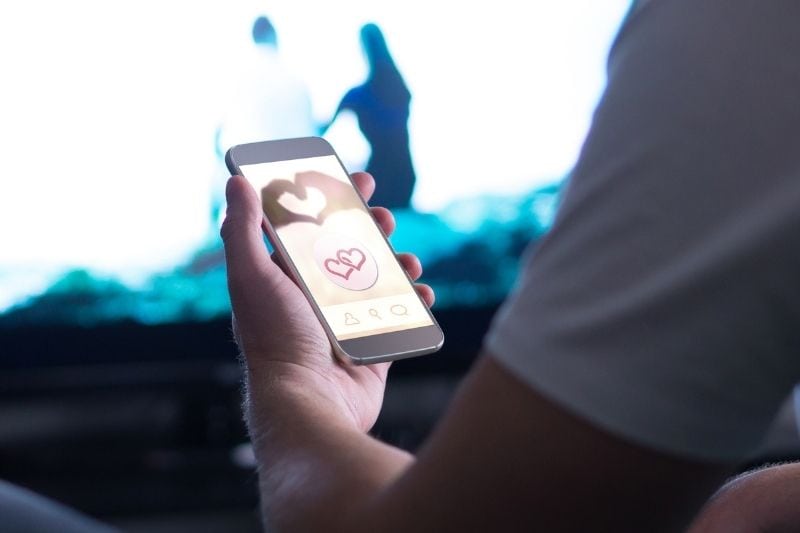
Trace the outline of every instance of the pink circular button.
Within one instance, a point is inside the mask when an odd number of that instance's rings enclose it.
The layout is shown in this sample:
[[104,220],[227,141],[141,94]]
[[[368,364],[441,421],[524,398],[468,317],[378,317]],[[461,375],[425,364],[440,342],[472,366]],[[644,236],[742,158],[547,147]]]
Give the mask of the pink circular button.
[[356,240],[339,234],[328,233],[320,237],[314,244],[314,256],[318,266],[324,275],[335,284],[346,289],[357,291],[368,289],[376,282],[378,274],[376,261],[364,245]]

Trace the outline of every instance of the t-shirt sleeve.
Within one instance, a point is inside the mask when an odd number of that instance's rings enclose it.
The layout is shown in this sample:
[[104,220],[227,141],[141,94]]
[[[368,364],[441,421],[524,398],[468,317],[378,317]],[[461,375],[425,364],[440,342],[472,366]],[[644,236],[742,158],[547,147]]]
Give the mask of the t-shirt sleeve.
[[800,64],[799,3],[787,1],[728,0],[647,2],[629,16],[611,52],[607,86],[578,161],[570,177],[552,230],[526,257],[517,288],[498,314],[484,343],[488,353],[539,392],[585,420],[631,442],[684,457],[710,461],[738,461],[755,450],[775,412],[800,376]]

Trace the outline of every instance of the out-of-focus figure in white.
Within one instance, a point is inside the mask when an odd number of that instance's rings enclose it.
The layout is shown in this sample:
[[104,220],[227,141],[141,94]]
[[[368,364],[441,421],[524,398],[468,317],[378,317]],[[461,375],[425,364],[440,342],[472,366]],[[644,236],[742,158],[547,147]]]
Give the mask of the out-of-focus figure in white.
[[248,67],[229,74],[236,88],[228,111],[216,133],[215,148],[220,163],[219,182],[213,187],[212,216],[219,225],[224,214],[224,183],[229,174],[224,164],[224,154],[232,145],[265,140],[315,135],[317,129],[313,120],[311,101],[307,87],[300,77],[282,60],[279,52],[277,35],[274,26],[266,16],[256,18],[252,30],[253,46],[250,59],[246,63]]

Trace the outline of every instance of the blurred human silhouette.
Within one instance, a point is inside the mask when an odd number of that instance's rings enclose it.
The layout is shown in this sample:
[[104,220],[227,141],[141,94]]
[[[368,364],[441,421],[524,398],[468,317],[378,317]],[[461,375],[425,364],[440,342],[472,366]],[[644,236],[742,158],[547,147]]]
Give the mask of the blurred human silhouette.
[[254,22],[252,29],[252,38],[255,45],[250,56],[245,62],[247,66],[240,71],[231,73],[238,84],[235,100],[231,102],[230,110],[219,130],[217,148],[222,155],[231,145],[280,138],[306,136],[314,133],[310,96],[305,84],[285,63],[280,56],[276,29],[266,16],[260,16]]
[[228,74],[237,82],[235,95],[223,120],[216,133],[215,149],[220,167],[218,173],[219,183],[213,188],[218,194],[212,199],[212,216],[218,222],[224,201],[222,192],[229,173],[224,165],[224,154],[232,145],[265,140],[313,135],[316,131],[308,88],[300,78],[282,59],[279,52],[277,31],[268,17],[260,16],[253,22],[252,31],[253,46],[250,56],[239,64],[246,66]]
[[371,203],[391,208],[409,208],[416,178],[410,153],[408,123],[411,94],[394,62],[382,33],[377,25],[370,23],[361,28],[360,36],[369,69],[367,79],[361,84],[349,90],[341,100],[331,121],[322,130],[322,134],[330,127],[342,111],[349,110],[356,115],[360,129],[371,147],[371,154],[365,170],[374,176],[378,185]]

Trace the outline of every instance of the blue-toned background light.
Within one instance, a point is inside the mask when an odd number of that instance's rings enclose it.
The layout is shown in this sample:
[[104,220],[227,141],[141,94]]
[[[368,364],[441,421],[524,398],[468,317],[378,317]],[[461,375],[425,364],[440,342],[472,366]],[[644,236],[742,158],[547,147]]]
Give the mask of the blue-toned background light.
[[[489,282],[449,279],[433,265],[432,279],[443,305],[468,304],[501,297],[513,278],[518,242],[547,228],[557,196],[555,185],[573,165],[604,82],[605,56],[629,1],[558,0],[521,3],[510,1],[460,3],[286,0],[282,1],[124,2],[41,0],[0,6],[0,71],[5,81],[0,100],[0,313],[13,310],[16,322],[60,321],[81,323],[128,318],[147,323],[213,318],[227,307],[214,208],[226,175],[215,146],[216,134],[243,101],[242,85],[259,65],[250,31],[257,15],[268,15],[277,30],[280,58],[293,77],[307,89],[312,120],[321,123],[331,117],[342,94],[364,79],[366,68],[357,35],[367,21],[379,24],[412,95],[409,129],[417,182],[412,205],[417,210],[398,213],[401,224],[395,243],[399,249],[417,251],[427,264],[467,253],[485,240],[485,232],[507,232],[506,248],[475,251],[501,254],[499,279]],[[352,116],[343,115],[327,135],[352,170],[359,170],[370,152]],[[249,98],[257,98],[261,79],[250,84]]]

